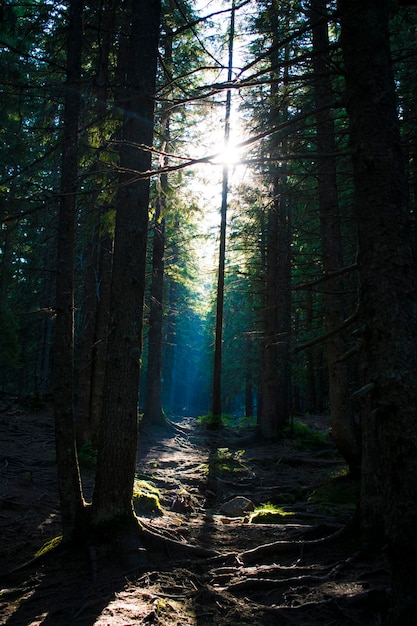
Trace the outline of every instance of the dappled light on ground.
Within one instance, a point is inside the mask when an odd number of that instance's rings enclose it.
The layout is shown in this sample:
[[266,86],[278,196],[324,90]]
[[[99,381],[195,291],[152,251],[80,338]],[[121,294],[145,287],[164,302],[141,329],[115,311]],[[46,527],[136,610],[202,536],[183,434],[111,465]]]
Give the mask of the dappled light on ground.
[[[99,547],[91,545],[82,554],[54,554],[3,578],[0,602],[1,625],[65,624],[111,626],[154,623],[169,626],[253,625],[298,624],[304,626],[382,624],[387,608],[388,569],[382,555],[364,553],[355,533],[345,529],[355,510],[355,485],[327,434],[326,418],[308,418],[310,438],[285,440],[270,446],[258,441],[250,429],[222,429],[210,432],[189,417],[162,438],[147,432],[140,439],[136,482],[138,490],[150,489],[157,495],[161,512],[151,510],[148,499],[135,498],[136,511],[147,530],[166,538],[157,551],[133,546],[103,557]],[[0,514],[2,573],[7,572],[31,559],[41,546],[60,534],[53,454],[53,416],[46,414],[1,415],[5,437],[1,460],[3,489]],[[262,510],[269,513],[262,524],[254,514]],[[83,477],[91,491],[91,469]]]

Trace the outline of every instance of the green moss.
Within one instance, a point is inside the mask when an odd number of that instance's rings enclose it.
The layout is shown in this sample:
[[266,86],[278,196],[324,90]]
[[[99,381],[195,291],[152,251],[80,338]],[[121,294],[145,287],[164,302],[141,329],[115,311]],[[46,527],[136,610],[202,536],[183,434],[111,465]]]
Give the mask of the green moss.
[[61,535],[52,539],[44,544],[34,555],[35,558],[38,558],[42,556],[48,552],[54,549],[59,546],[62,540],[62,536]]
[[163,513],[160,503],[160,491],[150,483],[144,480],[135,480],[133,499],[136,512],[144,514],[162,515]]
[[259,507],[256,507],[254,511],[250,514],[249,519],[249,523],[264,523],[273,524],[288,523],[288,517],[294,515],[294,512],[287,511],[280,507],[268,502],[269,503],[263,504]]

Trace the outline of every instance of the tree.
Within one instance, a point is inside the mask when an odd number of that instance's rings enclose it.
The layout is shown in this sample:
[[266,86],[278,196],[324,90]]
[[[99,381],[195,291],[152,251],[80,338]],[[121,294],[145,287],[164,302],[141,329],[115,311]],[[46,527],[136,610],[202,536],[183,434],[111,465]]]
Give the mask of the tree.
[[[221,424],[222,404],[221,380],[222,378],[222,354],[223,332],[224,306],[225,267],[226,255],[226,238],[227,216],[228,192],[229,179],[228,164],[224,162],[222,176],[221,221],[220,226],[219,259],[217,282],[216,311],[214,357],[213,376],[212,413],[213,419],[209,426],[213,427],[217,427]],[[229,36],[228,55],[228,70],[227,81],[230,82],[232,78],[233,64],[234,29],[235,17],[235,2],[232,0],[231,16]],[[224,138],[225,147],[227,146],[230,138],[231,96],[232,96],[231,89],[227,89],[226,94]]]
[[71,0],[69,7],[67,74],[65,85],[62,151],[61,186],[58,233],[56,306],[54,366],[55,372],[54,390],[55,438],[60,506],[64,541],[72,540],[82,523],[82,516],[84,507],[75,444],[74,409],[74,257],[76,196],[78,184],[78,132],[79,114],[81,101],[79,87],[81,68],[82,34],[82,11],[83,3],[79,0]]
[[[290,255],[290,217],[287,185],[288,167],[285,159],[288,149],[288,138],[272,136],[270,142],[270,181],[271,199],[268,211],[265,282],[265,316],[264,339],[258,417],[260,430],[263,436],[269,439],[275,438],[289,419],[290,403],[290,379],[289,346],[291,326]],[[287,88],[288,84],[288,45],[282,51],[278,44],[278,25],[279,7],[274,1],[268,11],[272,36],[270,59],[271,70],[270,121],[271,127],[288,120]],[[281,77],[279,69],[283,67]]]
[[110,328],[106,374],[105,395],[100,433],[96,480],[92,503],[94,524],[99,524],[119,519],[135,523],[132,504],[138,436],[138,398],[142,342],[142,328],[145,285],[146,251],[148,223],[149,177],[145,174],[150,170],[153,134],[156,74],[161,4],[159,0],[140,0],[132,3],[128,54],[126,72],[126,87],[120,155],[121,174],[116,202],[116,219],[111,293]]
[[[165,256],[165,232],[167,204],[167,198],[169,191],[167,173],[163,172],[158,176],[153,225],[152,256],[152,276],[150,290],[147,375],[144,414],[143,420],[145,425],[162,426],[166,425],[162,403],[162,365],[163,313]],[[162,168],[168,165],[168,158],[162,154],[170,152],[170,106],[167,102],[163,102],[161,109],[160,131],[161,139],[161,155],[159,161]],[[169,84],[172,74],[172,62],[173,36],[172,29],[165,24],[166,33],[164,45],[164,58],[165,80]]]
[[[312,32],[313,45],[312,59],[314,71],[313,87],[316,110],[317,142],[317,186],[320,214],[320,222],[323,270],[328,276],[336,273],[336,276],[327,282],[324,303],[325,331],[330,332],[340,326],[346,317],[343,276],[337,273],[343,266],[343,255],[337,183],[336,158],[336,143],[334,123],[331,114],[334,98],[331,80],[327,12],[327,1],[315,0],[311,4]],[[347,352],[344,331],[331,335],[326,342],[327,362],[329,386],[330,419],[332,430],[332,436],[339,450],[351,467],[360,467],[360,440],[351,405],[347,362],[340,358]]]
[[407,189],[398,120],[388,29],[389,2],[378,0],[340,0],[341,40],[345,66],[346,100],[350,123],[350,135],[355,188],[355,216],[358,232],[358,264],[360,280],[359,314],[361,322],[361,364],[362,386],[360,393],[364,404],[362,462],[362,526],[369,536],[381,535],[386,538],[392,570],[392,608],[389,624],[409,626],[415,622],[415,573],[417,554],[417,538],[415,532],[417,517],[417,427],[415,416],[417,389],[414,381],[417,364],[416,327],[417,304],[416,259],[407,199]]

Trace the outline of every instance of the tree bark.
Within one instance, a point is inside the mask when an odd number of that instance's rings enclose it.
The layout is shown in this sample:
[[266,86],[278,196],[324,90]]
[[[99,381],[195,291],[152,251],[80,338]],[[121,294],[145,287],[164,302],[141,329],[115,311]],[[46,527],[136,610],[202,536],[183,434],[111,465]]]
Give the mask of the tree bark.
[[[222,361],[223,339],[224,297],[225,275],[226,241],[229,167],[226,162],[223,166],[222,189],[220,235],[216,303],[215,343],[214,348],[213,382],[212,401],[212,414],[213,420],[210,424],[211,427],[218,427],[221,425],[222,403]],[[232,1],[231,18],[229,36],[228,77],[228,82],[232,80],[233,60],[234,28],[235,5],[233,0]],[[231,101],[231,91],[229,88],[226,93],[226,105],[225,118],[224,141],[226,147],[229,141],[230,131]]]
[[56,306],[54,361],[54,403],[56,454],[61,517],[64,541],[71,540],[80,528],[83,506],[83,500],[76,452],[74,420],[74,249],[78,158],[77,154],[80,101],[79,83],[81,67],[82,33],[82,17],[83,3],[79,0],[71,0],[69,10],[68,42],[67,63],[64,104],[61,185],[58,232]]
[[[165,422],[162,405],[162,332],[163,310],[164,274],[165,226],[165,218],[161,216],[161,206],[165,206],[165,199],[161,196],[157,201],[155,212],[154,224],[152,264],[152,277],[150,299],[149,330],[148,339],[148,361],[146,387],[146,399],[144,411],[144,425],[163,426]],[[166,187],[159,192],[162,194],[166,193]]]
[[[262,436],[268,439],[275,439],[284,425],[289,421],[290,409],[290,376],[289,347],[291,324],[290,255],[290,219],[287,189],[287,165],[283,160],[287,151],[287,140],[283,139],[279,145],[273,144],[270,149],[271,159],[273,163],[271,174],[271,206],[268,212],[266,261],[266,275],[265,320],[260,391],[261,397],[258,414],[259,427]],[[273,71],[271,89],[271,124],[275,125],[278,118],[283,120],[287,115],[287,103],[285,94],[279,93],[279,81],[285,86],[288,78],[286,66],[282,79]],[[271,27],[273,34],[272,43],[271,68],[280,67],[280,59],[275,56],[279,52],[277,27],[279,12],[278,3],[273,3],[271,10]],[[283,52],[287,56],[288,50]]]
[[110,323],[104,404],[100,431],[96,481],[93,497],[93,523],[98,524],[119,520],[134,521],[132,501],[136,463],[138,428],[138,396],[142,347],[142,331],[148,221],[149,179],[139,175],[149,170],[151,162],[150,152],[141,146],[152,146],[153,136],[155,87],[160,16],[160,0],[134,0],[131,9],[131,21],[124,114],[120,165],[122,172],[116,202],[116,219],[112,281]]
[[[148,361],[146,385],[146,396],[143,421],[143,425],[164,426],[168,425],[163,412],[162,395],[162,374],[163,306],[165,263],[164,259],[165,251],[165,219],[167,207],[168,185],[168,177],[166,173],[162,173],[159,177],[157,187],[157,194],[155,210],[152,255],[152,276],[150,292],[150,305],[148,343]],[[168,152],[170,140],[170,106],[165,102],[162,106],[161,132],[162,138],[161,152]],[[164,51],[164,67],[168,75],[168,80],[171,80],[172,64],[172,31],[167,27]],[[167,156],[160,156],[160,167],[168,166]]]
[[362,525],[369,535],[383,534],[388,544],[392,573],[392,609],[389,620],[390,625],[410,626],[415,623],[416,603],[415,589],[417,554],[417,425],[415,417],[417,398],[415,375],[417,368],[417,296],[416,261],[407,198],[407,189],[400,137],[388,31],[388,0],[340,0],[341,38],[344,60],[355,189],[355,212],[358,231],[358,264],[360,279],[359,313],[362,327],[362,371],[366,414],[363,420],[362,501]]
[[[330,109],[333,98],[330,70],[329,47],[326,0],[312,0],[311,6],[313,45],[313,65],[314,71],[313,88],[316,107],[317,149],[319,157],[317,164],[318,197],[319,201],[322,255],[323,270],[327,274],[343,268],[343,259],[335,156],[336,152],[335,131]],[[342,332],[334,335],[326,342],[326,348],[329,388],[330,419],[332,430],[332,436],[339,451],[351,467],[359,467],[361,455],[359,429],[354,422],[348,383],[347,363],[339,359],[348,349]],[[346,318],[343,291],[343,276],[339,276],[328,281],[324,295],[324,313],[326,332],[336,327]]]

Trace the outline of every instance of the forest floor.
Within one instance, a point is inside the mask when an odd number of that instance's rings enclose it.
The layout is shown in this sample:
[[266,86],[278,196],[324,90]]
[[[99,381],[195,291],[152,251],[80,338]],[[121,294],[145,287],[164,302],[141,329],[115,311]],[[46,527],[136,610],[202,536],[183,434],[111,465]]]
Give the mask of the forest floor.
[[[180,422],[176,430],[162,439],[143,434],[140,439],[137,490],[157,490],[162,511],[149,510],[152,498],[136,498],[137,513],[147,528],[168,538],[215,551],[211,558],[167,550],[162,556],[141,549],[129,557],[122,550],[103,564],[93,548],[84,557],[60,552],[36,560],[11,574],[7,573],[33,558],[43,545],[61,534],[56,490],[52,415],[50,411],[28,412],[6,409],[0,412],[1,445],[0,457],[0,623],[14,626],[57,625],[127,626],[133,624],[154,624],[167,626],[258,625],[343,626],[384,624],[387,608],[388,568],[383,555],[365,552],[354,532],[345,532],[354,511],[358,485],[348,474],[327,433],[328,419],[321,417],[302,418],[309,428],[302,437],[288,438],[272,446],[260,443],[249,428],[224,428],[213,433],[189,417]],[[227,503],[239,496],[246,498],[242,507],[257,508],[266,503],[276,505],[261,518],[249,510],[229,509]],[[87,495],[93,485],[88,466],[83,478]]]

